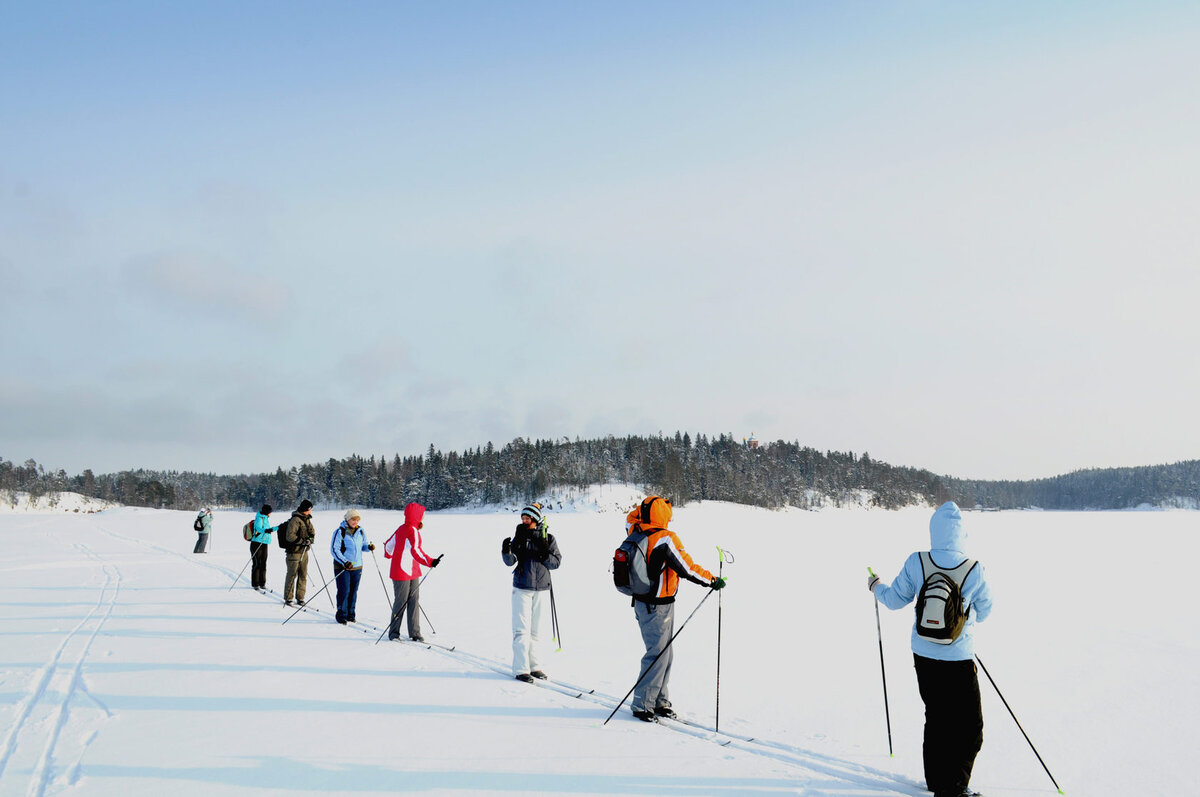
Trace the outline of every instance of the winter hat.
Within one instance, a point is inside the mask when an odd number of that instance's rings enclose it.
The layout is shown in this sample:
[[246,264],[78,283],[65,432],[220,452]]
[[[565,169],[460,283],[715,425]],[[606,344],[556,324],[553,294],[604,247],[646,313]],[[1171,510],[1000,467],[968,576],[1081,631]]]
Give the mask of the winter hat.
[[344,519],[347,521],[354,518],[358,518],[361,519],[361,515],[359,511],[355,509],[349,509],[345,514]]
[[526,506],[521,510],[521,514],[531,517],[535,523],[540,523],[542,520],[541,505],[537,503],[533,503]]
[[263,504],[259,512],[264,515],[269,515],[273,510],[270,504]]
[[297,511],[302,513],[309,510],[313,509],[313,504],[310,500],[306,499],[300,503]]

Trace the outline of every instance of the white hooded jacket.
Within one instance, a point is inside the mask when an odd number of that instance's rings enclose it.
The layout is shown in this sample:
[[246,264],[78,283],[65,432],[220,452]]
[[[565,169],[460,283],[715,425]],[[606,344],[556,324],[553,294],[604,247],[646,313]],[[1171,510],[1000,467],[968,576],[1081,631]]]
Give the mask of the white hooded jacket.
[[[915,616],[910,644],[914,653],[925,658],[947,661],[971,660],[974,656],[973,631],[975,623],[986,619],[992,611],[992,600],[982,564],[977,564],[964,581],[962,588],[964,604],[969,610],[967,622],[960,635],[952,644],[944,645],[924,639],[917,634]],[[953,502],[948,502],[937,508],[930,521],[930,557],[939,568],[953,569],[966,559],[967,532],[963,529],[960,508]],[[889,609],[899,609],[914,601],[924,581],[919,551],[909,556],[900,572],[890,585],[879,583],[874,590],[875,598]]]

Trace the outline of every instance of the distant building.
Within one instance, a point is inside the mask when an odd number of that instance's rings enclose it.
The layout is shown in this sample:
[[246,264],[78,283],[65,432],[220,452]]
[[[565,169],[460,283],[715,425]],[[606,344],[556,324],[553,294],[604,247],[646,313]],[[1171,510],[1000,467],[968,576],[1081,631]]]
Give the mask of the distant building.
[[745,446],[750,449],[758,449],[759,443],[752,433],[750,437],[744,441]]

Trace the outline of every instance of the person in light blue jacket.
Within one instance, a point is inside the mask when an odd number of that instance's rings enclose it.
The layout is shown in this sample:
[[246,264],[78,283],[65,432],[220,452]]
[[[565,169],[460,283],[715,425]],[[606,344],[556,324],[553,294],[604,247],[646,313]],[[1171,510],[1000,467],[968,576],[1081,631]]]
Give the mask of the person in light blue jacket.
[[937,571],[944,574],[958,585],[967,619],[957,637],[916,618],[911,639],[919,690],[926,709],[923,754],[926,783],[936,797],[962,797],[975,794],[968,786],[975,758],[982,746],[983,719],[974,656],[974,624],[986,619],[992,611],[992,598],[982,565],[966,556],[967,533],[963,527],[961,510],[953,501],[938,507],[930,521],[930,550],[911,554],[890,586],[872,574],[867,584],[878,602],[895,611],[916,600],[928,576]]
[[375,545],[367,541],[364,530],[359,526],[361,516],[358,510],[352,509],[346,512],[343,521],[332,536],[331,545],[337,589],[337,608],[336,619],[338,623],[343,624],[355,622],[356,599],[363,566],[362,551],[374,551]]
[[265,590],[266,571],[267,561],[271,540],[271,534],[278,528],[270,526],[269,516],[273,508],[268,504],[264,504],[254,519],[253,533],[250,540],[250,546],[253,563],[251,574],[251,587],[257,590]]

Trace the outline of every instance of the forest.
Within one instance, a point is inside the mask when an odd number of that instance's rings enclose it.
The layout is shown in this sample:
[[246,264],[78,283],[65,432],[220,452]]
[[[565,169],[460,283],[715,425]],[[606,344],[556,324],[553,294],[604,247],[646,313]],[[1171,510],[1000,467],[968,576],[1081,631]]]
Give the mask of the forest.
[[514,440],[497,449],[491,442],[472,450],[443,452],[431,445],[423,455],[360,456],[276,469],[273,473],[226,475],[180,471],[135,470],[96,475],[90,469],[72,477],[62,470],[48,471],[32,459],[18,465],[0,457],[0,490],[27,492],[35,496],[64,490],[133,506],[190,510],[202,506],[253,509],[266,502],[282,510],[306,498],[318,505],[397,509],[414,500],[433,510],[484,504],[519,503],[597,484],[630,483],[669,497],[679,505],[700,500],[717,500],[771,508],[814,508],[860,504],[889,509],[954,500],[967,509],[1004,509],[1109,510],[1150,506],[1200,508],[1200,460],[1150,466],[1083,470],[1044,479],[1020,481],[969,480],[934,474],[927,470],[888,464],[853,452],[819,451],[796,442],[748,443],[725,433],[715,437],[676,432],[674,436],[631,436],[584,440]]

